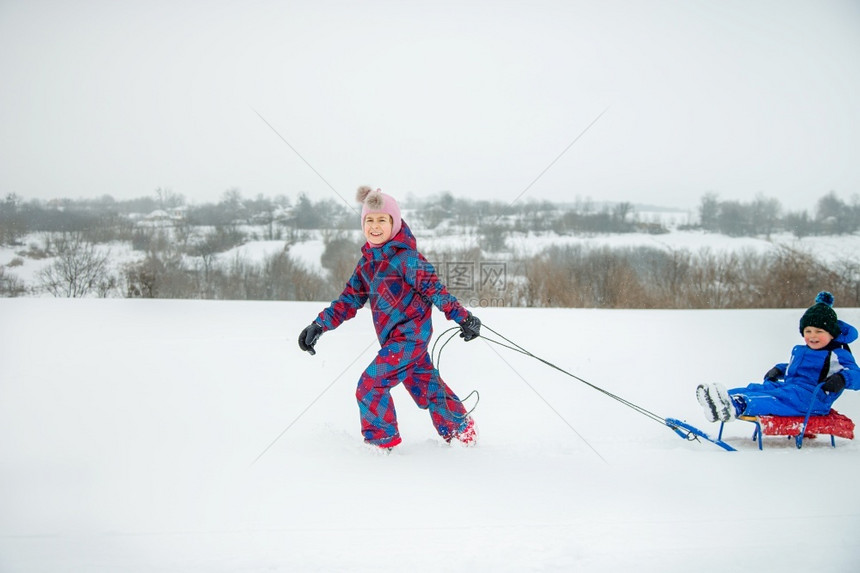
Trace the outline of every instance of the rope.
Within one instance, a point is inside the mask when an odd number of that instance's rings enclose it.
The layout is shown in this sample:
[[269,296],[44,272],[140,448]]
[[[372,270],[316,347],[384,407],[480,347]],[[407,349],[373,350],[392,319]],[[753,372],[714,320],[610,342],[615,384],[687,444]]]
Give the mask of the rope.
[[551,362],[532,353],[486,325],[482,323],[482,328],[490,332],[504,341],[503,342],[482,336],[486,341],[519,353],[532,358],[562,373],[615,400],[652,420],[657,422],[662,425],[666,425],[666,419],[651,411],[602,388],[556,365]]
[[[460,326],[454,326],[447,329],[440,334],[434,342],[431,348],[431,360],[438,372],[440,368],[441,356],[443,349],[455,338],[460,329]],[[439,400],[444,404],[445,408],[453,418],[462,420],[468,417],[477,407],[480,401],[480,395],[477,389],[473,390],[464,398],[456,398],[466,409],[466,403],[472,396],[476,397],[475,404],[462,415],[452,411],[448,406],[440,386],[438,394],[443,399]],[[439,348],[437,353],[437,345],[444,339]]]
[[[670,418],[665,418],[637,404],[604,389],[532,353],[485,324],[482,324],[482,329],[491,333],[502,340],[496,340],[483,334],[481,336],[486,342],[500,346],[534,359],[580,382],[659,424],[671,429],[678,435],[688,441],[701,442],[701,437],[730,451],[736,451],[719,439],[714,439],[697,429],[684,422]],[[569,422],[524,379],[520,377],[540,398],[605,462],[606,460],[576,430]],[[450,341],[451,336],[441,345],[439,355],[446,344]],[[500,359],[505,361],[501,354],[496,353]]]
[[[449,342],[456,337],[457,333],[461,328],[458,326],[454,326],[447,329],[441,333],[434,342],[431,348],[431,360],[437,369],[438,371],[442,351]],[[443,343],[439,349],[438,354],[436,351],[437,346],[447,333],[451,333]]]
[[[524,378],[509,364],[505,361],[504,357],[491,347],[491,350],[516,373],[520,378],[545,404],[556,415],[604,462],[608,464],[608,462],[576,429],[569,421]],[[484,333],[480,337],[484,340],[532,357],[549,365],[550,363],[530,353],[515,343],[483,324],[482,328],[489,331],[505,340],[508,344],[502,343],[487,337]],[[438,363],[441,359],[441,353],[444,348],[456,334],[456,332],[446,338],[439,349],[437,354],[436,347],[440,340],[449,332],[459,330],[459,327],[452,327],[443,332],[434,344],[431,351],[431,359],[436,354],[436,362],[438,371]],[[474,411],[474,406],[470,411]],[[553,365],[554,368],[559,368]],[[477,394],[477,391],[472,392]]]

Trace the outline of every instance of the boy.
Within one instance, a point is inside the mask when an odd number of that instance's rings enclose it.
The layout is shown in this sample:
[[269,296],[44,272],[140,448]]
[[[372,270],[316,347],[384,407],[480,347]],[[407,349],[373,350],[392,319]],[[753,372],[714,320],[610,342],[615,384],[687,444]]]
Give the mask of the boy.
[[[859,338],[857,328],[838,319],[832,307],[834,300],[832,293],[822,291],[816,297],[815,304],[806,311],[800,320],[800,332],[806,344],[794,346],[789,362],[777,364],[766,373],[762,384],[750,384],[746,387],[727,390],[720,384],[698,385],[695,394],[709,421],[730,421],[741,415],[805,416],[812,404],[811,415],[826,415],[845,387],[854,390],[860,389],[860,371],[847,344]],[[816,386],[823,383],[817,393]]]
[[466,445],[474,445],[477,438],[474,422],[457,397],[444,382],[433,365],[427,347],[432,335],[431,304],[461,326],[461,338],[468,342],[479,336],[481,323],[451,295],[437,277],[432,266],[416,249],[416,241],[407,224],[402,220],[398,205],[394,198],[365,186],[358,188],[357,199],[362,205],[362,226],[367,243],[362,247],[362,257],[341,295],[299,335],[299,348],[314,355],[314,346],[322,333],[333,329],[352,317],[369,299],[374,324],[381,347],[377,356],[361,376],[356,392],[364,441],[370,445],[389,450],[401,442],[390,389],[403,382],[418,407],[429,410],[436,431],[448,442],[455,440]]

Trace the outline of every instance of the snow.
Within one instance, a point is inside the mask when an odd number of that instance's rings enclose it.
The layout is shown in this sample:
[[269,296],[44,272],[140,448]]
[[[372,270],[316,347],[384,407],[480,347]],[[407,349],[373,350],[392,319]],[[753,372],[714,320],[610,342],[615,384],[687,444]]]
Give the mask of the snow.
[[[73,571],[174,572],[329,571],[560,571],[715,572],[740,567],[757,571],[860,571],[856,534],[860,521],[860,442],[837,439],[835,450],[825,438],[805,442],[801,451],[784,438],[767,438],[762,452],[750,438],[753,426],[737,421],[728,426],[724,437],[741,451],[729,454],[711,443],[687,442],[668,429],[578,381],[531,359],[480,339],[466,344],[457,338],[445,348],[440,365],[443,377],[462,396],[478,389],[481,397],[475,415],[481,438],[476,448],[450,447],[435,436],[427,413],[416,408],[401,387],[394,392],[404,443],[388,456],[362,446],[354,394],[356,380],[377,349],[368,310],[320,339],[315,357],[300,352],[294,339],[326,303],[0,298],[0,569],[3,573]],[[691,311],[475,308],[475,312],[490,328],[587,381],[662,416],[681,418],[713,433],[693,395],[701,381],[738,385],[757,380],[800,340],[796,325],[802,309]],[[841,412],[860,422],[860,392],[847,392],[836,405]],[[860,325],[860,309],[838,309],[841,319]],[[452,325],[436,315],[437,335]]]
[[626,233],[618,234],[560,236],[551,233],[543,234],[515,235],[507,240],[507,246],[522,256],[532,256],[551,246],[570,246],[581,245],[585,247],[633,248],[648,247],[666,251],[674,250],[687,251],[694,254],[706,251],[719,254],[728,253],[748,253],[763,254],[772,251],[779,245],[814,254],[827,261],[833,261],[850,256],[860,248],[860,235],[826,236],[807,237],[800,239],[789,233],[774,234],[769,237],[731,237],[724,235],[699,231],[675,230],[665,234]]
[[[310,240],[291,245],[289,252],[290,256],[294,258],[304,265],[309,270],[320,273],[324,272],[321,262],[321,257],[325,250],[325,245],[322,239],[315,238]],[[359,258],[357,254],[356,260]]]
[[290,256],[295,259],[307,269],[321,274],[325,272],[321,264],[321,257],[326,248],[323,238],[317,238],[318,232],[309,232],[310,238],[294,244],[289,244],[283,240],[253,240],[233,248],[217,255],[217,261],[227,263],[237,260],[245,260],[258,263],[275,255],[282,252],[286,249]]
[[284,251],[286,243],[282,240],[253,240],[228,250],[217,255],[217,260],[228,262],[238,260],[247,260],[257,262],[262,261]]

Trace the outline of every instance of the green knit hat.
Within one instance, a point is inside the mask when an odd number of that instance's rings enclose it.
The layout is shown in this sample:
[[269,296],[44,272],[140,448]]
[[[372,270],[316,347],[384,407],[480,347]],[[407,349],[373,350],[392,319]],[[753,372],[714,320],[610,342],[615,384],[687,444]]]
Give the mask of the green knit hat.
[[800,333],[803,334],[804,327],[811,326],[825,330],[835,338],[841,333],[841,328],[838,322],[836,313],[832,307],[834,301],[834,297],[830,292],[822,291],[817,296],[815,300],[815,304],[806,311],[800,320]]

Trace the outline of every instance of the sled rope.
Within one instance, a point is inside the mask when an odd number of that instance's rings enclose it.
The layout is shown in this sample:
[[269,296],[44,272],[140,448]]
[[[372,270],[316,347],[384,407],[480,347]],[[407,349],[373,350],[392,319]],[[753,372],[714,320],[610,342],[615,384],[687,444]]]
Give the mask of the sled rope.
[[[576,434],[603,462],[608,464],[608,462],[576,429],[568,420],[521,375],[494,349],[490,349],[516,373],[520,378],[556,416]],[[431,359],[436,354],[435,364],[437,364],[437,371],[441,356],[441,352],[444,348],[457,334],[461,327],[457,326],[450,328],[443,332],[434,344],[431,354]],[[484,335],[480,336],[486,341],[495,343],[499,345],[507,347],[522,353],[527,353],[527,351],[519,350],[488,338]],[[437,354],[435,349],[438,342],[444,338],[447,332],[454,332],[445,339]],[[490,329],[484,325],[483,328],[492,332],[503,338],[503,336]]]
[[[482,334],[481,338],[487,342],[527,356],[536,360],[578,381],[629,408],[651,420],[671,429],[682,438],[688,441],[700,441],[700,435],[688,424],[669,418],[665,418],[641,406],[584,379],[553,363],[548,360],[534,354],[485,324],[482,324],[482,329],[495,335],[499,340]],[[457,333],[453,333],[445,340],[439,351],[440,355],[445,346]],[[454,327],[448,330],[458,330],[459,327]],[[445,331],[442,335],[443,336],[449,331]]]
[[[444,331],[434,342],[431,348],[431,361],[438,372],[442,351],[449,342],[456,337],[459,330],[459,326],[455,326]],[[456,398],[466,408],[466,402],[474,395],[476,399],[474,405],[463,414],[459,414],[451,411],[444,399],[441,401],[450,415],[456,419],[465,419],[476,409],[480,400],[480,395],[477,389],[470,392],[464,399]],[[448,333],[450,333],[441,345],[437,353],[436,348],[439,343]]]
[[562,368],[551,362],[532,353],[516,343],[486,325],[481,326],[505,342],[483,336],[484,340],[502,347],[524,355],[534,359],[562,373],[611,398],[656,422],[664,426],[666,422],[664,418],[649,410],[602,388]]
[[729,451],[735,450],[720,439],[714,439],[688,423],[672,418],[665,418],[620,396],[606,390],[534,354],[484,324],[485,329],[502,339],[505,344],[491,338],[483,337],[489,342],[533,358],[551,367],[630,408],[651,420],[674,431],[680,437],[688,441],[701,442],[700,437],[705,439]]

